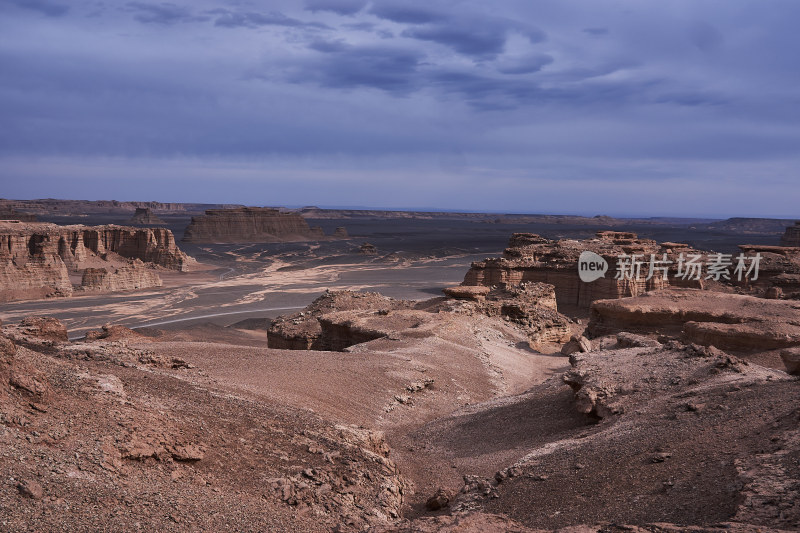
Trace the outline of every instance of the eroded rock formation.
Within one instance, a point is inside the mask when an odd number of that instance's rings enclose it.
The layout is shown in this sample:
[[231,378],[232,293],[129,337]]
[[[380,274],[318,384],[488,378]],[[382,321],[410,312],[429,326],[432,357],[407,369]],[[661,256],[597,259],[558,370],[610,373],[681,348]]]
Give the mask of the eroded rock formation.
[[543,343],[562,343],[569,340],[571,332],[571,320],[557,311],[556,293],[552,284],[524,282],[517,285],[506,285],[489,288],[481,286],[467,286],[449,287],[443,290],[446,296],[458,300],[471,303],[466,306],[450,306],[448,310],[459,312],[468,312],[500,317],[517,325],[529,335],[529,343],[535,350]]
[[772,350],[800,345],[800,305],[796,302],[770,300],[751,296],[689,289],[667,289],[647,293],[638,297],[618,300],[606,300],[594,302],[591,309],[591,316],[587,331],[595,337],[623,331],[679,336],[687,342],[741,352],[754,352]]
[[800,248],[792,246],[771,246],[746,244],[739,246],[741,253],[748,257],[760,256],[758,278],[743,283],[733,280],[735,284],[750,290],[755,295],[778,299],[795,299],[800,298]]
[[520,285],[482,291],[461,287],[447,288],[444,292],[453,299],[437,298],[420,302],[397,300],[374,293],[343,291],[326,292],[301,312],[275,319],[268,331],[268,347],[287,349],[341,351],[348,347],[381,338],[398,338],[404,335],[419,336],[429,335],[437,316],[443,313],[502,318],[526,333],[532,348],[544,343],[561,343],[569,339],[571,320],[557,312],[553,287],[545,284],[524,283]]
[[162,219],[155,215],[149,207],[141,208],[137,207],[133,217],[127,222],[134,225],[162,225],[166,223]]
[[[70,296],[73,289],[68,272],[79,272],[86,268],[113,268],[120,263],[122,270],[114,281],[107,280],[106,284],[155,286],[156,278],[135,267],[124,266],[130,260],[138,260],[169,269],[184,271],[193,260],[178,248],[171,231],[161,228],[136,228],[117,226],[59,226],[54,224],[32,223],[2,223],[0,227],[0,301],[41,298],[55,296]],[[93,280],[97,273],[89,275],[88,286],[98,286]]]
[[788,247],[800,247],[800,221],[796,221],[794,226],[787,227],[784,234],[781,239],[781,246]]
[[83,273],[81,285],[82,290],[89,291],[107,292],[140,289],[145,288],[158,287],[162,286],[162,280],[154,270],[146,267],[144,263],[137,259],[119,267],[86,268]]
[[186,229],[183,240],[188,242],[203,243],[265,242],[280,242],[318,240],[326,237],[320,227],[311,228],[303,217],[296,213],[283,213],[276,209],[251,207],[232,209],[207,210],[203,216],[192,217],[192,221]]
[[411,309],[413,303],[400,300],[395,300],[373,292],[328,291],[313,302],[301,312],[276,318],[267,333],[269,348],[305,350],[341,350],[348,346],[388,335],[386,328],[370,328],[362,324],[357,326],[346,312],[363,311],[385,317],[392,310]]
[[0,220],[14,220],[22,222],[35,222],[38,218],[33,214],[18,211],[10,207],[5,207],[0,206]]
[[[559,306],[568,305],[586,307],[594,300],[638,295],[647,291],[667,286],[669,282],[659,273],[646,281],[647,271],[643,272],[639,279],[615,279],[615,265],[621,254],[640,254],[640,259],[649,260],[651,253],[661,259],[665,253],[669,256],[676,255],[678,251],[685,252],[688,248],[677,249],[670,247],[671,243],[660,245],[656,241],[639,239],[632,233],[608,231],[599,231],[595,239],[582,241],[570,240],[553,241],[534,234],[520,233],[512,235],[508,247],[500,258],[493,258],[474,263],[465,277],[463,285],[481,285],[488,286],[529,282],[549,283],[554,286]],[[610,267],[605,276],[590,283],[581,281],[578,274],[578,260],[583,251],[591,251],[602,257]]]

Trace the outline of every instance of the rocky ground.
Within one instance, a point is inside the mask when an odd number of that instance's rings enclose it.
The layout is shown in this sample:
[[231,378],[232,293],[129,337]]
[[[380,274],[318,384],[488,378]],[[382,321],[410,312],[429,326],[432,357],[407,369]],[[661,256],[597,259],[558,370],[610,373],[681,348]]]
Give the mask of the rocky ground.
[[[583,326],[554,310],[552,289],[537,283],[518,287],[449,289],[446,297],[413,303],[368,293],[328,292],[303,311],[272,323],[272,336],[304,330],[328,339],[313,349],[276,349],[266,344],[265,321],[166,332],[109,326],[69,343],[65,326],[54,319],[32,318],[2,328],[0,339],[0,524],[5,531],[187,530],[254,531],[685,531],[789,531],[800,525],[800,383],[777,360],[752,349],[726,351],[690,342],[677,330],[640,327],[590,339],[580,335]],[[744,316],[751,307],[769,319],[761,305],[782,305],[778,321],[796,322],[793,303],[754,299],[746,305],[731,303]],[[542,324],[568,330],[548,351],[541,343]],[[558,351],[573,334],[566,357]]]

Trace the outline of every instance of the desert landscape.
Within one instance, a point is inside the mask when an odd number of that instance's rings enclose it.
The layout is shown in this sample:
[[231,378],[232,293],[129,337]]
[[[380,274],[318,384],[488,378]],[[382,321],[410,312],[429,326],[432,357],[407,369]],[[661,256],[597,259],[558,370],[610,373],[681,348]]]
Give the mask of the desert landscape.
[[[26,215],[0,222],[2,298],[1,426],[3,487],[0,493],[0,523],[9,531],[183,530],[270,531],[792,531],[800,521],[800,320],[800,251],[793,222],[603,219],[573,217],[299,210],[216,207],[204,228],[204,206],[5,201],[5,212]],[[680,280],[674,270],[681,254],[708,257],[738,241],[740,253],[760,253],[758,279]],[[579,254],[588,250],[606,259],[637,253],[676,259],[663,277],[579,279]]]
[[0,0],[0,533],[190,532],[347,533],[782,533],[800,531],[800,110],[797,98],[800,1],[511,0]]

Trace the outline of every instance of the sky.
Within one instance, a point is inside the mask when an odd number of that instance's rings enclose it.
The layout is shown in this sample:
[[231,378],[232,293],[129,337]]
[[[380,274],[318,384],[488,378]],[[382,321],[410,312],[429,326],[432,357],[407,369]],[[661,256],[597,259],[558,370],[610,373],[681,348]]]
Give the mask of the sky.
[[0,197],[140,200],[298,206],[303,205],[626,216],[732,216],[799,217],[800,191],[800,3],[795,0],[744,1],[738,0],[403,0],[189,1],[0,0]]

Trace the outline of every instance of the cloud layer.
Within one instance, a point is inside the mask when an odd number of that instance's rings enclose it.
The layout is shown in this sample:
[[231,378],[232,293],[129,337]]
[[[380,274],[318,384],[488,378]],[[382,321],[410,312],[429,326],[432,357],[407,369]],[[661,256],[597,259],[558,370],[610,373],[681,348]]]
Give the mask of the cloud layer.
[[[746,1],[643,3],[630,0],[535,3],[509,0],[493,3],[464,0],[393,1],[341,0],[272,1],[220,0],[108,3],[94,1],[0,0],[0,169],[4,197],[49,197],[59,178],[71,183],[71,197],[117,197],[134,188],[128,167],[159,178],[140,179],[141,197],[178,201],[185,199],[250,203],[409,206],[538,212],[793,216],[800,194],[795,178],[800,170],[796,50],[800,40],[792,26],[800,5],[790,0],[777,0],[767,9]],[[691,187],[704,201],[679,201],[665,205],[669,188]],[[204,188],[187,192],[186,180],[203,175]],[[773,193],[756,192],[766,182]]]

